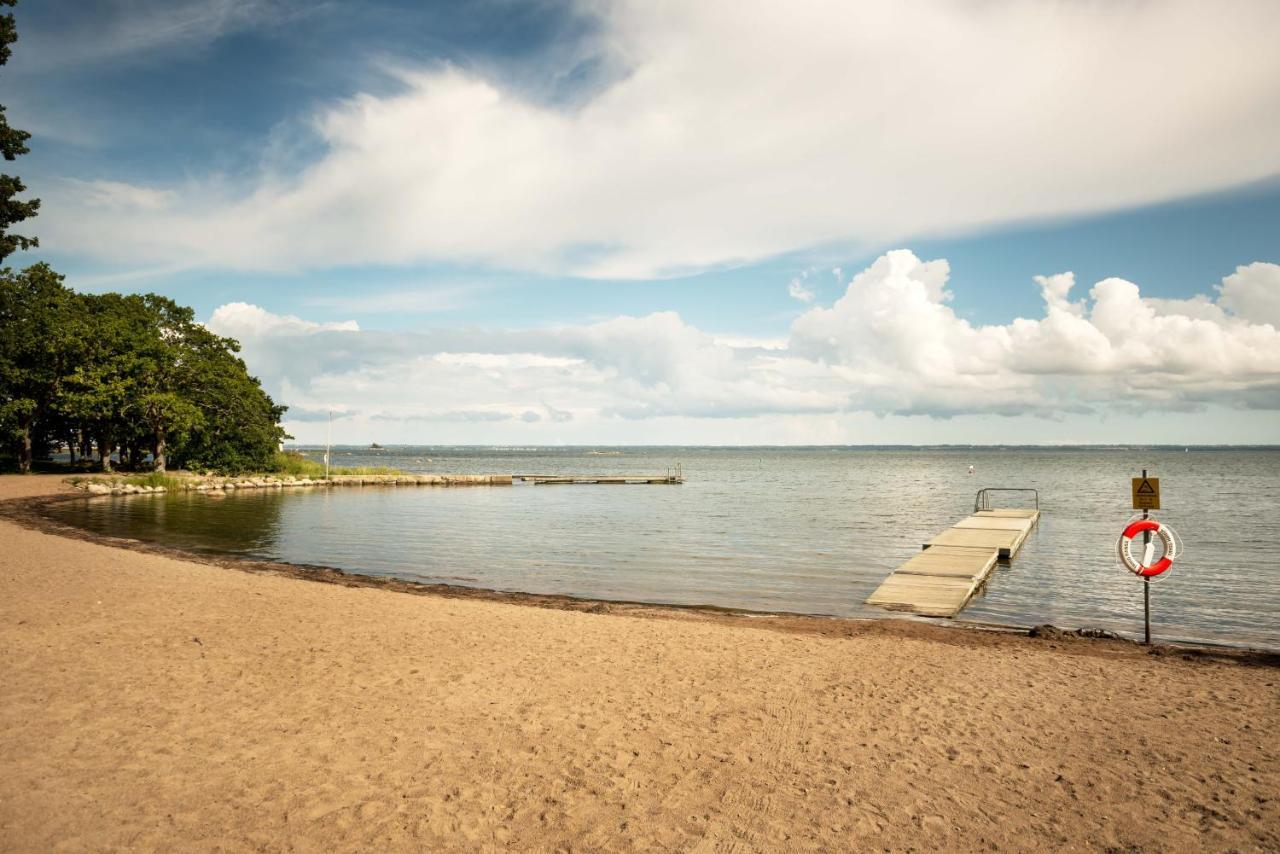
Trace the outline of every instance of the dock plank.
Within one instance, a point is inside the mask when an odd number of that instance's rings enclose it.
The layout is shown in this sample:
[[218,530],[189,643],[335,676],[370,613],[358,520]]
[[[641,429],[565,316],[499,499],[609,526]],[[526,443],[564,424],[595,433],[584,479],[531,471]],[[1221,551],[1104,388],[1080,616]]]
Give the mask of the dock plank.
[[976,581],[966,578],[948,578],[936,576],[915,576],[895,572],[866,600],[868,604],[930,616],[951,617],[965,605],[973,593]]
[[1029,530],[1033,523],[1032,520],[1023,518],[971,516],[955,524],[952,528],[967,529],[994,530],[1012,530],[1021,532]]
[[920,552],[898,568],[895,573],[922,575],[951,576],[972,578],[984,576],[996,561],[998,556],[998,548],[984,549],[968,547],[936,546]]
[[925,544],[925,548],[940,545],[981,548],[998,548],[1002,557],[1010,557],[1020,542],[1022,532],[1015,530],[989,530],[958,528],[950,528],[931,539]]

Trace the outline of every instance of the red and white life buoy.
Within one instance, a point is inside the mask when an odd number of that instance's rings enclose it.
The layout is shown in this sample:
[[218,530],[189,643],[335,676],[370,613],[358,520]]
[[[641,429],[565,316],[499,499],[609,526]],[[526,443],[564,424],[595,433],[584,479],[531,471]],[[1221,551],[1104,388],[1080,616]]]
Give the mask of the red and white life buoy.
[[[1169,570],[1177,556],[1178,548],[1177,541],[1172,530],[1153,519],[1139,519],[1129,524],[1122,533],[1117,543],[1118,557],[1128,570],[1141,577],[1148,578],[1157,576]],[[1154,555],[1154,542],[1147,542],[1142,561],[1137,561],[1132,552],[1132,543],[1137,535],[1149,531],[1159,537],[1163,545],[1164,555],[1157,561],[1151,562]]]

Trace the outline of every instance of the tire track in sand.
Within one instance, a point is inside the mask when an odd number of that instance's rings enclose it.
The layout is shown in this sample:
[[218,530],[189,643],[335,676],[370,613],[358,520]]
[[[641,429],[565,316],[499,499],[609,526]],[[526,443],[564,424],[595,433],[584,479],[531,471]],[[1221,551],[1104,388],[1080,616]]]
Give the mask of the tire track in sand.
[[787,785],[799,766],[808,747],[804,734],[809,730],[809,714],[795,705],[793,697],[787,696],[781,705],[770,706],[767,724],[758,743],[760,754],[752,761],[753,771],[730,783],[722,800],[722,809],[710,822],[705,834],[691,850],[697,854],[734,854],[761,850],[771,846],[762,837],[767,828],[776,823],[774,813],[775,794],[780,786]]

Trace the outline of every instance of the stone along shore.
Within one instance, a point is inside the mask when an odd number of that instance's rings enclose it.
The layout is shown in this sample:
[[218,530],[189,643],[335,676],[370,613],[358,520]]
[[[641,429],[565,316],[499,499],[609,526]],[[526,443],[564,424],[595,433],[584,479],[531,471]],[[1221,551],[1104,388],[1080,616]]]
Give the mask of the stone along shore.
[[174,477],[170,486],[129,483],[127,478],[91,478],[68,480],[69,484],[92,495],[109,495],[161,493],[173,490],[190,491],[230,491],[240,489],[277,489],[305,487],[370,486],[483,486],[512,485],[513,475],[432,474],[428,475],[399,474],[395,475],[334,475],[327,479],[265,476],[241,477]]

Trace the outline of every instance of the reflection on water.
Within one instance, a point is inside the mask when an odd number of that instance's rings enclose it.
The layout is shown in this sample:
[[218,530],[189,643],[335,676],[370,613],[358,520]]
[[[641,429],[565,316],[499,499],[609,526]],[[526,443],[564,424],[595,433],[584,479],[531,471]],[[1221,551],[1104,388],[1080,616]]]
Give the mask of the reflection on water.
[[523,473],[660,473],[679,461],[688,481],[682,486],[521,486],[490,488],[353,488],[307,491],[246,491],[215,499],[194,493],[74,502],[51,510],[64,520],[99,531],[201,551],[338,567],[345,570],[507,590],[662,603],[695,604],[848,616],[884,616],[860,604],[886,574],[920,548],[921,543],[970,512],[980,486],[1028,486],[1040,489],[1042,520],[1013,564],[998,569],[985,595],[963,613],[966,620],[1103,627],[1131,634],[1140,631],[1142,584],[1114,565],[1114,539],[1129,516],[1129,478],[1144,467],[1160,478],[1165,509],[1157,516],[1177,529],[1187,548],[1168,579],[1152,587],[1156,637],[1280,647],[1280,450],[839,449],[625,449],[613,456],[576,449],[399,449],[336,451],[336,465],[388,465],[415,471]]

